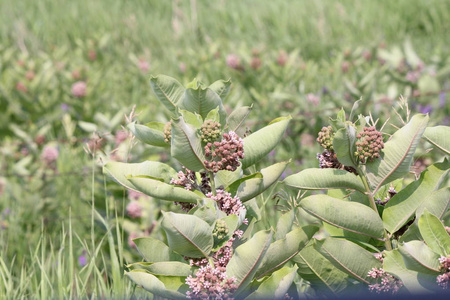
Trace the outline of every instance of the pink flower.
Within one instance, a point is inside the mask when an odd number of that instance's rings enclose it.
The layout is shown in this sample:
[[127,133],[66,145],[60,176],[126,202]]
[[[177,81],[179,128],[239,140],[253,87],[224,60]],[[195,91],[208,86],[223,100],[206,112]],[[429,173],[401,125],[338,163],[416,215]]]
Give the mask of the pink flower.
[[306,95],[306,100],[313,105],[316,106],[320,103],[320,97],[319,97],[312,93],[310,93]]
[[128,132],[123,130],[119,130],[121,131],[117,131],[115,135],[115,141],[116,145],[120,145],[123,142],[128,138]]
[[128,198],[131,200],[137,200],[142,197],[144,197],[147,196],[142,193],[132,190],[128,190]]
[[29,90],[27,88],[22,82],[18,82],[15,87],[17,91],[19,91],[25,93]]
[[277,59],[277,61],[278,65],[283,66],[285,66],[288,60],[288,56],[286,52],[283,50],[282,49],[279,53],[279,55]]
[[148,72],[148,71],[150,67],[149,63],[147,61],[143,60],[139,60],[138,66],[140,70],[144,72]]
[[41,155],[41,159],[47,164],[51,164],[55,162],[57,159],[59,155],[59,153],[58,149],[54,146],[46,145],[44,148]]
[[140,218],[142,215],[142,206],[140,205],[138,201],[132,201],[127,205],[126,210],[128,215],[132,218]]
[[73,96],[77,98],[85,97],[86,95],[86,88],[87,86],[85,82],[83,81],[78,81],[72,85],[72,90],[71,88],[72,94]]
[[242,68],[241,62],[239,56],[235,54],[229,54],[226,58],[226,64],[231,68],[237,70],[241,70]]

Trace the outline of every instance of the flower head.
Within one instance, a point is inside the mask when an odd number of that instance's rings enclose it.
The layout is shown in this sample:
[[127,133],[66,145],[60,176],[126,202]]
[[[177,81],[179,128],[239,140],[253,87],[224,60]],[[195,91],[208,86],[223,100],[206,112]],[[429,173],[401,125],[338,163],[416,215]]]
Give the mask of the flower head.
[[53,163],[56,162],[57,159],[59,155],[59,152],[57,147],[49,145],[46,145],[43,150],[41,155],[41,159],[48,165]]
[[142,215],[142,207],[138,201],[132,201],[127,205],[126,210],[128,215],[132,218],[140,218]]
[[376,128],[372,126],[373,127],[364,127],[363,131],[356,136],[358,140],[355,144],[357,150],[354,155],[358,158],[361,163],[365,163],[368,161],[372,161],[380,157],[381,151],[384,147],[384,141],[383,143],[382,133],[376,130]]
[[372,268],[372,270],[368,272],[368,276],[374,279],[378,279],[376,283],[369,285],[369,291],[374,292],[378,294],[383,293],[387,293],[396,294],[400,289],[403,285],[402,281],[398,279],[390,274],[386,272],[381,268]]
[[85,82],[83,81],[78,81],[73,84],[72,87],[71,92],[72,90],[72,95],[77,98],[81,98],[86,96],[86,90],[87,86]]
[[218,267],[214,268],[208,265],[202,267],[196,272],[195,277],[191,275],[186,278],[186,282],[191,290],[186,293],[188,299],[233,299],[232,297],[237,288],[235,278],[228,278],[225,267]]
[[235,171],[240,164],[241,164],[239,160],[244,158],[244,154],[243,141],[235,132],[231,131],[228,133],[224,133],[221,141],[219,142],[209,143],[204,147],[205,151],[205,155],[208,160],[204,162],[207,170],[216,173],[221,170]]

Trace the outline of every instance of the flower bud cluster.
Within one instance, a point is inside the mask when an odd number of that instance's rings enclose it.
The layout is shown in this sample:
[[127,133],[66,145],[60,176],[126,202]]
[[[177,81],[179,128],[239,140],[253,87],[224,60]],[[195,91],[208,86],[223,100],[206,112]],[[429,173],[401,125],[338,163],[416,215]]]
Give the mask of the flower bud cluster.
[[217,122],[210,120],[206,120],[202,125],[200,129],[201,135],[201,140],[205,143],[212,143],[217,140],[219,139],[221,132],[221,124]]
[[192,299],[233,299],[232,295],[237,290],[236,280],[234,277],[228,278],[226,274],[226,267],[219,267],[213,268],[210,264],[202,267],[196,272],[195,277],[191,275],[186,278],[186,282],[191,290],[186,293],[187,298]]
[[318,135],[317,142],[324,148],[329,151],[333,151],[333,140],[334,132],[331,126],[327,126],[329,127],[323,127],[321,130]]
[[172,121],[170,121],[165,124],[163,129],[164,139],[165,143],[171,144],[171,131]]
[[317,158],[319,161],[319,167],[322,168],[332,168],[345,170],[349,172],[353,173],[357,175],[357,171],[353,167],[345,166],[338,161],[337,156],[333,151],[326,150],[321,154],[317,154]]
[[367,161],[371,161],[375,159],[380,157],[381,150],[384,148],[384,144],[381,132],[377,131],[375,127],[371,126],[372,127],[364,127],[363,131],[358,134],[356,139],[358,139],[356,143],[357,150],[354,155],[358,158],[361,163],[366,163]]
[[402,281],[396,278],[390,274],[386,272],[381,268],[372,268],[372,270],[368,272],[368,276],[377,279],[381,279],[376,283],[369,285],[369,291],[374,292],[378,294],[383,293],[387,293],[396,294],[400,289],[403,285]]
[[221,170],[235,171],[240,164],[239,159],[244,159],[244,154],[243,141],[235,132],[231,131],[228,133],[224,133],[221,141],[219,142],[209,143],[204,147],[205,151],[205,157],[211,160],[205,160],[204,164],[205,164],[207,170],[216,173]]
[[226,192],[222,189],[217,189],[216,194],[215,196],[211,193],[206,194],[207,197],[217,202],[217,205],[220,210],[224,212],[228,215],[234,214],[239,216],[239,215],[242,209],[246,210],[238,196],[233,197],[232,198],[230,193]]
[[388,189],[387,195],[383,200],[379,199],[376,199],[375,202],[380,205],[385,206],[390,199],[395,195],[397,194],[397,192],[393,186],[390,186],[389,191]]
[[450,286],[450,255],[446,256],[447,257],[442,256],[439,258],[440,266],[440,270],[445,273],[438,276],[437,277],[437,281],[438,285],[444,289],[448,289]]
[[220,219],[216,221],[215,227],[213,231],[213,235],[216,240],[220,241],[224,239],[227,235],[229,231],[228,232],[228,227],[225,221],[221,219]]
[[[179,171],[177,175],[178,179],[172,178],[170,182],[172,184],[184,187],[185,189],[190,191],[195,190],[199,190],[205,194],[211,192],[210,181],[209,177],[208,177],[206,172],[200,172],[201,177],[201,181],[200,186],[197,182],[195,172],[183,167],[184,171]],[[173,202],[177,205],[180,205],[182,210],[187,212],[195,206],[195,204],[186,202]]]

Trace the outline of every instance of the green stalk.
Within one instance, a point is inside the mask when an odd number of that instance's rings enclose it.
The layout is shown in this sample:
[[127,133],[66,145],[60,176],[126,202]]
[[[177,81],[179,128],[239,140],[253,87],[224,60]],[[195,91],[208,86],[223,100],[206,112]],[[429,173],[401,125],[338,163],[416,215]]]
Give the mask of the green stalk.
[[208,171],[208,174],[210,179],[210,183],[211,191],[214,197],[215,196],[216,196],[215,182],[214,179],[214,173],[210,171],[209,173]]

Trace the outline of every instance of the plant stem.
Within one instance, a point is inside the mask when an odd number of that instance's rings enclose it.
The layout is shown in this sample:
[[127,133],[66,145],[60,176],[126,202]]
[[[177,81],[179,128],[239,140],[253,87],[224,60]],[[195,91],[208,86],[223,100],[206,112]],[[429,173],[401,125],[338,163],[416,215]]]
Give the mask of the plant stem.
[[[369,199],[370,205],[374,211],[378,214],[378,210],[375,201],[374,196],[370,189],[367,178],[365,175],[365,173],[359,166],[357,170],[362,181],[366,191],[366,195],[367,195]],[[384,230],[384,239],[385,247],[388,251],[392,250],[392,246],[386,230]]]
[[208,172],[209,177],[210,179],[210,183],[211,191],[214,197],[215,195],[216,197],[216,191],[215,187],[214,174],[213,172]]

